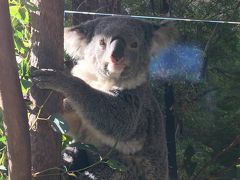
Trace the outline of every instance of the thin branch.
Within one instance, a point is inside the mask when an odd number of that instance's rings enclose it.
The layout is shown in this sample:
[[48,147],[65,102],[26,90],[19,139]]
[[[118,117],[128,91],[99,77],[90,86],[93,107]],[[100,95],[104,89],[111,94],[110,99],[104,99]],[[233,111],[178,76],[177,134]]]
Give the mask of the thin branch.
[[0,103],[2,107],[3,111],[5,127],[7,135],[7,141],[9,169],[9,179],[27,180],[31,180],[31,156],[30,137],[28,129],[28,125],[27,110],[26,110],[21,89],[18,75],[16,59],[14,51],[13,37],[11,23],[10,18],[9,5],[7,0],[1,0],[0,3],[0,68],[0,95],[2,99]]
[[224,169],[222,169],[212,175],[207,177],[206,179],[208,180],[219,179],[219,177],[221,177],[233,168],[240,163],[240,157],[236,159],[231,166],[227,167]]
[[32,122],[30,127],[29,130],[32,130],[34,126],[39,119],[46,119],[44,118],[40,118],[40,115],[44,106],[47,102],[51,96],[53,92],[54,91],[50,91],[50,92],[47,97],[43,103],[39,108],[37,115],[34,121]]
[[207,77],[208,59],[206,56],[207,56],[207,52],[209,48],[211,42],[213,38],[216,33],[216,32],[218,25],[219,24],[216,24],[210,36],[210,37],[207,42],[204,49],[204,59],[203,66],[201,74],[202,77],[205,78]]
[[204,164],[200,170],[196,173],[195,174],[192,179],[193,180],[197,180],[199,177],[208,167],[210,165],[217,160],[217,159],[230,150],[240,144],[240,135],[236,137],[228,146],[223,149],[209,160],[208,162]]
[[191,99],[186,99],[187,102],[190,103],[194,101],[196,101],[203,97],[204,96],[205,96],[210,93],[218,90],[220,88],[214,87],[209,89],[208,89],[200,93],[195,97]]
[[85,0],[81,2],[76,9],[77,10],[79,10],[80,9],[82,5],[87,3],[87,0]]
[[238,73],[240,73],[240,72],[229,72],[223,69],[216,67],[211,68],[212,71],[219,73],[230,79],[239,79]]
[[153,15],[156,15],[155,10],[155,5],[154,0],[150,0],[150,1],[152,12]]

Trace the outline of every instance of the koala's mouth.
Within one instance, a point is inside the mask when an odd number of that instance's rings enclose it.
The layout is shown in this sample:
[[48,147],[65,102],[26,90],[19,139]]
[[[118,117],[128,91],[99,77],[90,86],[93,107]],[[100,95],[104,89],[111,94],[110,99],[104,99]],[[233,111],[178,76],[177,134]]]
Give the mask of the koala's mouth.
[[98,74],[99,74],[103,77],[107,78],[110,77],[111,74],[109,70],[108,71],[108,66],[109,65],[105,64],[100,68],[97,68]]
[[105,75],[110,76],[110,73],[108,69],[108,64],[107,63],[105,64],[104,65],[103,71]]
[[119,63],[107,63],[107,68],[110,72],[115,73],[119,73],[119,74],[123,71],[126,66],[127,65],[123,62]]
[[110,78],[112,77],[115,78],[119,77],[125,68],[126,66],[126,64],[122,63],[112,63],[106,62],[106,64],[105,62],[103,66],[99,71],[99,72],[102,76]]

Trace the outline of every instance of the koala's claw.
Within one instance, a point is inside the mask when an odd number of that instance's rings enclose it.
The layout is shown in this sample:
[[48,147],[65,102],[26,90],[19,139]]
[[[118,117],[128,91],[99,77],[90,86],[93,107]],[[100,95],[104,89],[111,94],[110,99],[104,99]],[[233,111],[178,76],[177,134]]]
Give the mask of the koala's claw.
[[31,78],[34,84],[40,88],[43,89],[48,89],[57,90],[62,87],[61,86],[62,82],[66,75],[63,72],[54,70],[52,69],[38,69],[40,70],[36,70],[32,72],[31,73]]
[[33,77],[41,75],[50,75],[56,73],[57,71],[53,69],[38,69],[31,72],[31,77]]

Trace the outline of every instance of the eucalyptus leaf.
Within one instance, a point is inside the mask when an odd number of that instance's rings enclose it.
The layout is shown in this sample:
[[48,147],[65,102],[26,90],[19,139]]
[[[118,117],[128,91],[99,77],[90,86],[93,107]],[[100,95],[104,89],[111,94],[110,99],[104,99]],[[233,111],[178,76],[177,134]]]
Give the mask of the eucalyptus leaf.
[[18,5],[12,5],[11,7],[10,5],[10,9],[9,7],[11,15],[14,16],[18,13],[19,9],[20,6]]
[[7,169],[4,165],[0,165],[0,171],[7,171]]
[[51,115],[49,119],[49,123],[50,122],[52,127],[54,130],[63,134],[66,134],[69,130],[69,128],[66,122],[61,114],[57,113],[52,115]]
[[2,121],[3,115],[3,111],[1,107],[0,108],[0,121]]
[[32,85],[32,82],[25,79],[20,79],[20,82],[23,95],[26,95],[28,91]]
[[17,37],[22,40],[24,36],[23,32],[16,30],[14,32],[14,36]]
[[27,12],[25,8],[21,7],[19,9],[19,14],[21,15],[21,19],[25,22],[27,16]]
[[31,11],[34,11],[32,12],[38,11],[38,7],[33,3],[29,1],[28,2],[27,0],[25,5],[27,8],[28,9]]
[[6,140],[7,142],[6,137],[7,136],[1,136],[0,138],[0,142],[6,145],[7,144]]
[[19,51],[22,49],[20,48],[24,48],[24,45],[22,41],[18,36],[14,36],[14,40],[15,48]]
[[76,178],[77,179],[78,178],[77,175],[76,175],[73,173],[68,172],[67,174],[72,177]]
[[121,171],[122,172],[127,171],[127,167],[119,162],[115,160],[111,159],[108,159],[106,162],[107,165],[111,168],[115,170]]
[[30,69],[29,71],[30,67],[29,63],[26,59],[22,58],[21,61],[20,66],[21,74],[19,74],[23,77],[28,78],[30,75]]

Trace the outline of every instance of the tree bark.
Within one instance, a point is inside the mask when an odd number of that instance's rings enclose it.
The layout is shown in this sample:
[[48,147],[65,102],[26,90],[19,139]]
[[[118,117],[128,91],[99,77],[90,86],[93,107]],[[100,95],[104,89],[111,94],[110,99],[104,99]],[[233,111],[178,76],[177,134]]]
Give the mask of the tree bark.
[[167,83],[166,82],[164,91],[165,93],[164,99],[165,101],[165,109],[166,127],[166,133],[168,152],[169,171],[170,180],[177,180],[177,170],[176,151],[176,145],[175,134],[176,130],[175,125],[174,104],[174,89],[172,85]]
[[30,140],[28,122],[27,113],[22,94],[19,81],[16,60],[14,52],[13,40],[8,3],[8,0],[1,0],[0,3],[0,68],[0,83],[1,101],[1,105],[3,110],[4,120],[6,130],[7,138],[8,156],[9,168],[8,166],[9,178],[11,180],[31,180],[31,159]]
[[[164,97],[165,105],[165,113],[166,129],[166,133],[168,152],[169,172],[170,179],[172,180],[176,180],[178,179],[177,170],[176,149],[176,139],[175,135],[176,131],[176,124],[174,110],[174,96],[175,98],[174,91],[174,86],[170,83],[166,82],[164,86],[164,93],[165,93]],[[160,9],[160,14],[167,16],[170,16],[171,10],[171,0],[162,0],[162,1]]]
[[171,5],[170,7],[171,1],[172,0],[161,0],[160,6],[160,10],[162,15],[169,16],[171,11]]
[[[31,132],[32,160],[32,167],[33,173],[41,172],[47,169],[61,166],[61,135],[53,131],[53,130],[48,122],[43,120],[36,120],[36,118],[46,118],[55,113],[61,111],[62,103],[62,98],[60,94],[46,90],[41,90],[34,86],[31,89],[31,98],[33,105],[31,109],[30,122],[34,126]],[[39,7],[39,11],[31,14],[32,22],[32,29],[33,33],[32,38],[32,45],[31,66],[39,68],[63,69],[63,59],[64,55],[63,42],[63,27],[64,5],[64,0],[33,0],[31,1]],[[39,180],[54,180],[61,179],[60,173],[56,169],[53,171],[46,171],[35,178]],[[38,108],[42,106],[41,110]],[[41,111],[40,115],[37,114]]]

